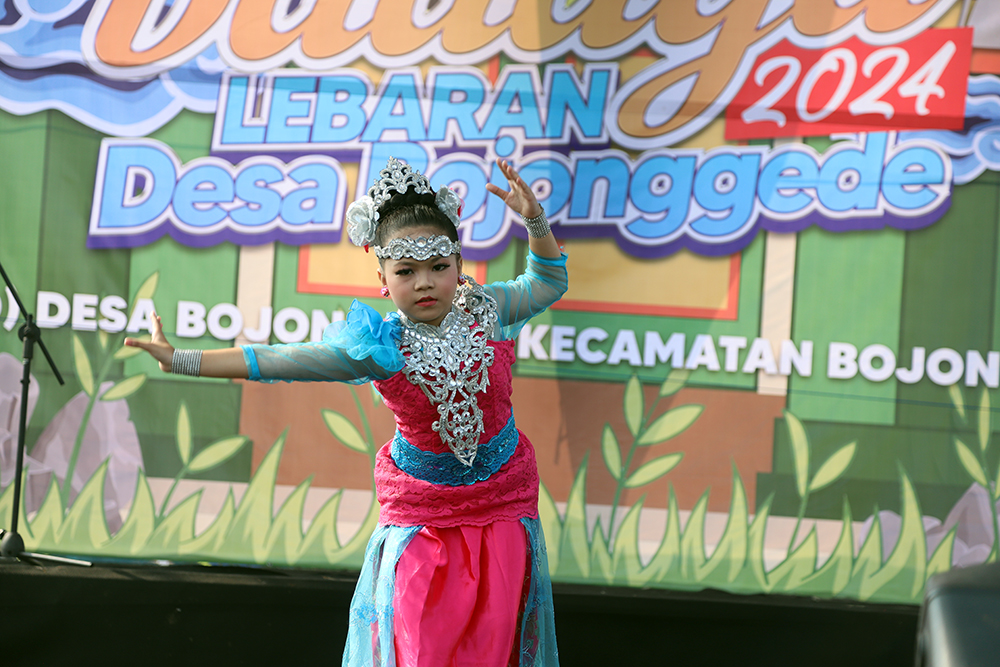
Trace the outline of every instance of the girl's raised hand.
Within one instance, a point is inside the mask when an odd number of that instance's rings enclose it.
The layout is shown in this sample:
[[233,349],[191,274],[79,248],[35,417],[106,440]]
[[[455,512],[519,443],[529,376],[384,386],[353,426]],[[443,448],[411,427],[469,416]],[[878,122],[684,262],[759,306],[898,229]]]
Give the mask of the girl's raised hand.
[[533,218],[539,215],[542,210],[533,192],[507,161],[499,158],[495,161],[507,179],[511,190],[506,191],[491,183],[486,185],[487,190],[503,199],[509,208],[527,218]]
[[169,343],[163,333],[161,319],[156,313],[153,313],[153,334],[150,341],[146,341],[134,338],[126,338],[124,344],[127,346],[140,348],[146,351],[158,361],[160,369],[166,372],[170,372],[172,367],[172,360],[174,349]]

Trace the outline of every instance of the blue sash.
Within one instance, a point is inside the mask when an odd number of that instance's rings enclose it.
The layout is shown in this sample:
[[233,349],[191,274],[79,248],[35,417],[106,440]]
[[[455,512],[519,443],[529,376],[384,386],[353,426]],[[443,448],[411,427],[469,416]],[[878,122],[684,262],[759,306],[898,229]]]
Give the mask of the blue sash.
[[415,478],[435,484],[453,486],[470,485],[490,478],[508,461],[515,451],[519,437],[512,414],[508,421],[501,431],[487,442],[480,444],[472,466],[467,466],[460,462],[452,452],[436,453],[424,451],[409,443],[397,429],[390,450],[391,456],[398,468]]

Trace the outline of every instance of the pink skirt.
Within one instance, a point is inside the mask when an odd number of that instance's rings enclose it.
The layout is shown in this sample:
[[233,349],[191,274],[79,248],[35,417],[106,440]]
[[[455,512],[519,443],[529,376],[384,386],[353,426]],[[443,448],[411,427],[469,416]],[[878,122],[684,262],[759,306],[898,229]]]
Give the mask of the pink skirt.
[[424,527],[417,532],[400,556],[396,569],[393,615],[395,656],[398,667],[501,667],[518,662],[520,619],[530,584],[530,573],[527,560],[528,549],[525,528],[520,521],[499,521],[485,526],[463,526],[448,528]]
[[370,538],[350,610],[350,625],[342,663],[344,667],[485,666],[558,667],[552,595],[544,539],[538,518],[524,518],[519,521],[498,521],[485,526],[423,527],[378,526]]

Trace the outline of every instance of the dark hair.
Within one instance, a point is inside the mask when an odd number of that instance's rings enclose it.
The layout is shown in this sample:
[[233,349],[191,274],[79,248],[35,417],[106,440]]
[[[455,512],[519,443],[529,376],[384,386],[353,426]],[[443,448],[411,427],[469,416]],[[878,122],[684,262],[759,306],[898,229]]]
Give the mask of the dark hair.
[[385,246],[389,239],[406,229],[423,226],[432,226],[453,241],[458,241],[458,232],[453,222],[436,206],[434,193],[416,194],[409,188],[405,194],[395,194],[379,208],[379,219],[375,234],[375,243],[380,246]]

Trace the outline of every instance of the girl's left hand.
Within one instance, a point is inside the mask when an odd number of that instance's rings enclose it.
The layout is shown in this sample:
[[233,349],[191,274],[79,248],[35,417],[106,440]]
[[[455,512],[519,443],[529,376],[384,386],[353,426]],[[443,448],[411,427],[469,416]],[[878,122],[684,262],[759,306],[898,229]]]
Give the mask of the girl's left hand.
[[491,183],[485,185],[488,191],[500,197],[509,208],[527,218],[534,218],[543,211],[531,189],[521,178],[509,163],[505,160],[497,158],[496,162],[507,179],[510,186],[510,191],[506,191]]
[[169,373],[172,369],[172,360],[174,349],[167,340],[163,332],[161,319],[154,311],[152,319],[153,334],[151,340],[145,341],[141,339],[128,337],[124,341],[124,345],[130,347],[138,347],[149,353],[159,364],[161,370]]

